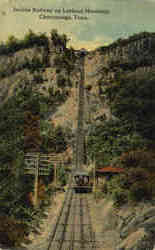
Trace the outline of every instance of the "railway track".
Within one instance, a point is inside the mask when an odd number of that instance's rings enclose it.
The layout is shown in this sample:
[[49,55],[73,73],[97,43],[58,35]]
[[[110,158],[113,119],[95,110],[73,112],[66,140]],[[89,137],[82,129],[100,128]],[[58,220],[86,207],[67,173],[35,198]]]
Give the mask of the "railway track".
[[81,193],[76,193],[70,188],[66,194],[66,197],[56,223],[49,238],[49,242],[47,250],[79,250],[83,249],[87,250],[94,249],[99,249],[95,240],[95,234],[94,234],[91,221],[90,210],[88,199],[89,194]]

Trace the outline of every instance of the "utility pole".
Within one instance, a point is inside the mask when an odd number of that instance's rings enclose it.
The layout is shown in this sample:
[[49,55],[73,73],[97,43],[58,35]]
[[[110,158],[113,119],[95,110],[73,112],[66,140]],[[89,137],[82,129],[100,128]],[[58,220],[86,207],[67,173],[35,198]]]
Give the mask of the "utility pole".
[[56,195],[57,181],[57,166],[55,162],[54,164],[54,179],[55,191],[55,195]]
[[37,209],[38,205],[38,185],[39,171],[39,154],[38,154],[35,161],[36,161],[35,164],[36,165],[35,168],[35,176],[34,191],[34,205]]
[[96,202],[96,164],[94,158],[93,160],[93,168],[94,172],[93,170],[94,174],[94,190],[95,200]]
[[38,152],[34,152],[36,153],[29,153],[25,154],[25,167],[24,171],[26,175],[27,174],[34,175],[34,205],[37,209],[38,205],[38,182],[39,176],[48,176],[50,173],[50,164],[53,163],[54,165],[54,181],[55,189],[56,191],[57,181],[57,168],[56,164],[59,162],[63,163],[63,160],[53,154],[41,154]]

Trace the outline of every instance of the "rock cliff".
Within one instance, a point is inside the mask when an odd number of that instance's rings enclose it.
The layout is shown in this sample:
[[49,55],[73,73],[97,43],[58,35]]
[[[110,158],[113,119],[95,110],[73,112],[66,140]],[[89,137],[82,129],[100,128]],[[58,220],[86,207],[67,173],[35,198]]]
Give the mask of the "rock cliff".
[[155,245],[154,229],[155,207],[153,203],[142,202],[138,204],[125,205],[119,209],[117,209],[113,206],[113,202],[110,200],[104,199],[99,201],[93,206],[92,213],[93,222],[95,226],[94,230],[96,231],[96,239],[102,243],[100,245],[102,250],[152,250]]

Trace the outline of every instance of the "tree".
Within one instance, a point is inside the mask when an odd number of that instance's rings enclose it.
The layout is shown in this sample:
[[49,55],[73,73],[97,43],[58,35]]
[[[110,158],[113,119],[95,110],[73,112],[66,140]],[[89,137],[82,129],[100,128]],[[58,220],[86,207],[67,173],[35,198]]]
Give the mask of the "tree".
[[50,32],[51,38],[51,39],[53,43],[54,46],[58,46],[62,47],[63,50],[67,49],[66,48],[67,43],[69,40],[66,35],[66,34],[59,35],[57,29],[52,29],[51,34]]
[[120,119],[121,123],[127,122],[133,131],[139,133],[143,137],[150,140],[155,140],[155,129],[154,131],[155,123],[154,113],[155,111],[155,83],[154,85],[155,78],[155,74],[152,72],[137,74],[133,73],[124,77],[120,77],[119,81],[112,83],[105,88],[105,94],[112,111],[113,115]]

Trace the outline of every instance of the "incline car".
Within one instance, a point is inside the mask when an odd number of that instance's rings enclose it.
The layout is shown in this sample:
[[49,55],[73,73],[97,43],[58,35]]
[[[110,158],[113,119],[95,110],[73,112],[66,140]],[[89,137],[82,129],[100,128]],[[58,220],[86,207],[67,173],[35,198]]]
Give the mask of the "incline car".
[[92,191],[92,185],[90,181],[90,177],[88,173],[86,171],[82,171],[78,170],[80,171],[76,171],[74,175],[74,182],[73,187],[76,193],[87,193]]

